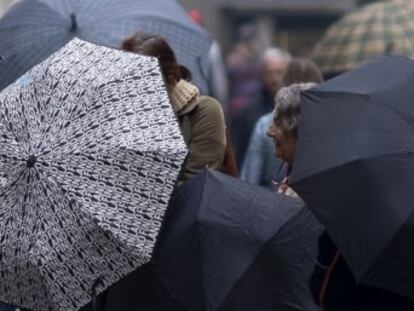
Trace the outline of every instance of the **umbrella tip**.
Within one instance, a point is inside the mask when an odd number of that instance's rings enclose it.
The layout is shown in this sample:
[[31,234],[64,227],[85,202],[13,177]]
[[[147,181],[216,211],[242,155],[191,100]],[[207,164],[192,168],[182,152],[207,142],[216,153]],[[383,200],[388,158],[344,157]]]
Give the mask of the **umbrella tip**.
[[33,155],[32,155],[27,159],[26,164],[27,162],[27,167],[29,168],[33,168],[35,165],[37,161],[37,157]]
[[70,32],[72,33],[76,32],[78,27],[75,14],[71,13],[73,14],[70,14],[71,22]]

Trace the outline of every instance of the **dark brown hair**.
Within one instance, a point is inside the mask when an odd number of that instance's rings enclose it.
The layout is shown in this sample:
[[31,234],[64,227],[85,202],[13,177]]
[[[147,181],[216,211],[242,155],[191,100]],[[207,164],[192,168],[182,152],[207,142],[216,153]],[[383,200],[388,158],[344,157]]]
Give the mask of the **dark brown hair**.
[[323,77],[321,72],[317,65],[311,60],[306,58],[293,58],[289,63],[285,72],[283,79],[283,84],[286,86],[296,83],[306,83],[308,82],[319,83],[323,81]]
[[140,32],[137,32],[132,36],[124,40],[122,44],[122,49],[127,51],[158,58],[163,76],[167,85],[167,89],[171,91],[180,79],[191,80],[191,73],[185,66],[178,64],[174,51],[163,37],[156,34]]

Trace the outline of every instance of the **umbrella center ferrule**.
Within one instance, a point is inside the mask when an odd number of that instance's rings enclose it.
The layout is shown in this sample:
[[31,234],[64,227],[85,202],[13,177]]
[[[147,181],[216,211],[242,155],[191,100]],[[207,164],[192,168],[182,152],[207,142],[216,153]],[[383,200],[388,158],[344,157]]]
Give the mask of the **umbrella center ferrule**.
[[70,31],[72,33],[76,32],[78,27],[75,14],[71,14],[70,16],[71,20],[71,24]]
[[29,168],[33,168],[35,165],[37,161],[37,157],[33,155],[32,155],[27,159],[26,164],[27,162],[27,167]]

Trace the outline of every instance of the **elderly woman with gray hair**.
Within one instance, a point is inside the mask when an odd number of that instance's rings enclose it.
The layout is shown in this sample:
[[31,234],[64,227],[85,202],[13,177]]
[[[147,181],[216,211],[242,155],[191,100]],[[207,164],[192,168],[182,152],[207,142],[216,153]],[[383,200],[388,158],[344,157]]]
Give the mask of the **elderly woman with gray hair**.
[[[250,140],[246,155],[242,167],[240,176],[243,180],[269,188],[274,190],[274,180],[280,180],[280,177],[286,175],[286,167],[281,160],[274,157],[274,145],[272,140],[266,134],[267,130],[273,119],[273,112],[269,113],[261,117],[257,122]],[[317,66],[312,60],[305,58],[293,58],[289,63],[283,77],[283,86],[288,86],[297,83],[319,83],[323,81],[322,74]],[[274,107],[274,98],[271,99]]]
[[287,176],[279,186],[277,190],[291,196],[297,196],[292,189],[288,187],[288,178],[294,158],[295,154],[298,131],[298,125],[300,117],[300,92],[304,91],[316,85],[315,83],[297,83],[280,89],[275,98],[275,107],[273,115],[273,121],[269,126],[267,134],[273,139],[275,146],[276,156],[288,164]]
[[[358,284],[343,257],[338,251],[336,245],[325,230],[318,240],[318,257],[309,283],[315,302],[326,311],[389,311],[393,310],[404,311],[414,310],[414,302],[378,288]],[[296,145],[300,123],[300,93],[316,85],[312,83],[300,83],[281,88],[275,98],[275,108],[273,121],[268,130],[268,134],[274,141],[276,148],[276,155],[288,164],[287,176],[279,187],[279,191],[292,196],[297,196],[289,186],[289,174],[295,157]]]

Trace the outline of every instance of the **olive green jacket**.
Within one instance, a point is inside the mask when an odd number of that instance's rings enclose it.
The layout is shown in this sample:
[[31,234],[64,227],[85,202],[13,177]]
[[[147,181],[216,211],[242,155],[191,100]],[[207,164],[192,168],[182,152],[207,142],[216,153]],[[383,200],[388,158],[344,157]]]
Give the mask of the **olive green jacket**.
[[213,98],[206,96],[199,96],[198,89],[193,85],[187,81],[181,80],[169,95],[172,103],[173,108],[179,120],[181,130],[185,141],[189,149],[189,153],[182,171],[178,184],[181,184],[200,172],[207,167],[213,169],[220,169],[222,165],[226,147],[226,141],[225,124],[223,112],[221,105]]

